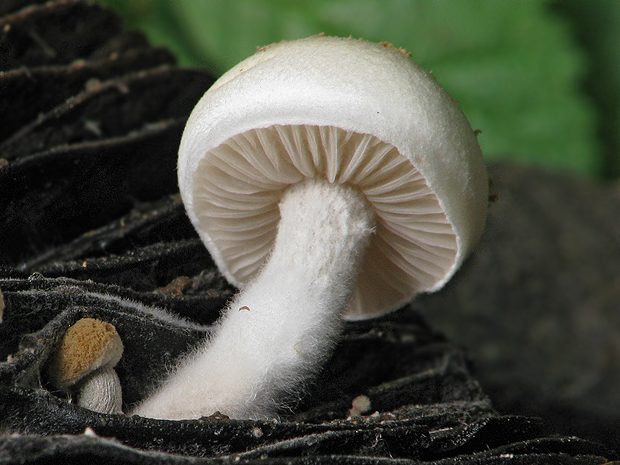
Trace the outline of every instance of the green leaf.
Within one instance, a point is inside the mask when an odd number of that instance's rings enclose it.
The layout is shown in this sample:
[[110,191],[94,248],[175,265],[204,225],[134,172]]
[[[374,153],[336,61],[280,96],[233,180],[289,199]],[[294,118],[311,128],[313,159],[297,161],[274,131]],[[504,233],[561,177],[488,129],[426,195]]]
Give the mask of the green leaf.
[[[413,59],[430,70],[460,103],[474,128],[481,129],[480,143],[487,158],[509,158],[541,166],[576,172],[592,176],[600,173],[602,164],[600,144],[596,136],[596,111],[580,89],[585,58],[574,42],[568,23],[549,9],[547,2],[540,0],[521,1],[471,0],[440,1],[422,0],[177,0],[168,3],[162,17],[157,19],[162,36],[176,44],[188,44],[184,57],[200,56],[194,63],[220,74],[255,51],[256,47],[283,40],[290,40],[323,32],[329,35],[352,36],[374,41],[388,41],[411,52]],[[170,31],[178,31],[180,39],[169,39]]]

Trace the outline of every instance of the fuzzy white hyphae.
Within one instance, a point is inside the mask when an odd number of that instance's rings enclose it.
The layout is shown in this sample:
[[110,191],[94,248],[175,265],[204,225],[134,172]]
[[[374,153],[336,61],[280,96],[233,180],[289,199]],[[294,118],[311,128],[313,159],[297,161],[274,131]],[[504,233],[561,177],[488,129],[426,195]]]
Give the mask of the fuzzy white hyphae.
[[197,418],[210,415],[218,411],[232,418],[266,419],[274,417],[283,400],[294,397],[329,354],[339,332],[342,315],[349,303],[366,247],[374,228],[374,216],[364,197],[352,188],[317,180],[310,180],[291,187],[284,195],[280,204],[281,220],[272,254],[257,278],[238,295],[219,322],[213,337],[185,359],[154,395],[143,402],[133,413],[154,418],[179,419]]

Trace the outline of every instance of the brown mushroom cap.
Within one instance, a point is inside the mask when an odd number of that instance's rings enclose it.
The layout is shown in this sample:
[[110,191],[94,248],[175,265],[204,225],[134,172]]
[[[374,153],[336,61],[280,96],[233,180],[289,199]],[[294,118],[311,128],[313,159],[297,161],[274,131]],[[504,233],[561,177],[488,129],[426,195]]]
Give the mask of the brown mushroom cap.
[[50,375],[53,385],[60,389],[66,389],[97,369],[106,366],[114,367],[122,357],[123,347],[121,339],[115,328],[112,324],[92,318],[83,318],[70,327],[65,334],[50,366]]

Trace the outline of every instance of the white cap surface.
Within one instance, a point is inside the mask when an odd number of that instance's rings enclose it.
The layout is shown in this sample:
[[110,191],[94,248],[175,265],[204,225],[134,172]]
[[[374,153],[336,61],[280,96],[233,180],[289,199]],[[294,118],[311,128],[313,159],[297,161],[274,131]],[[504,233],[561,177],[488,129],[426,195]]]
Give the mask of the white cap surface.
[[356,186],[372,205],[377,216],[377,230],[372,239],[347,316],[350,320],[370,317],[398,308],[419,292],[437,290],[449,280],[479,238],[485,222],[488,197],[487,175],[475,133],[453,99],[431,76],[402,53],[390,47],[357,40],[318,36],[265,47],[221,77],[199,102],[188,121],[180,147],[178,168],[180,190],[189,216],[220,269],[233,284],[241,287],[255,276],[270,253],[278,229],[280,196],[289,186],[308,177],[320,177],[332,182]]

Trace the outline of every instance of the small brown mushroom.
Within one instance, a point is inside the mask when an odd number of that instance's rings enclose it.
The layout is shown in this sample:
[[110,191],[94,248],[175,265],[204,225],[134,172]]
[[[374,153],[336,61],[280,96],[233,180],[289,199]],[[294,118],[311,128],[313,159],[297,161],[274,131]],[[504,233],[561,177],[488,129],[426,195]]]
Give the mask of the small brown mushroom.
[[123,349],[121,338],[112,324],[92,318],[83,318],[70,327],[65,334],[54,356],[49,369],[51,381],[55,387],[64,391],[78,391],[78,405],[100,413],[122,413],[122,392],[119,378],[114,369],[122,355]]

